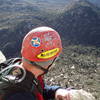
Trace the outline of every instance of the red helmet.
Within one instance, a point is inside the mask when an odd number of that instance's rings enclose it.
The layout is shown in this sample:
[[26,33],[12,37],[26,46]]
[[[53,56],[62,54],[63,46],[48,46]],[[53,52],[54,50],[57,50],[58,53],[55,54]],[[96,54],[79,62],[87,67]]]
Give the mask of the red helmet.
[[40,27],[36,28],[32,30],[25,36],[23,40],[21,53],[24,58],[30,61],[36,61],[36,62],[40,61],[38,62],[43,61],[43,62],[45,61],[52,60],[58,56],[60,55],[58,54],[60,54],[62,50],[62,46],[60,37],[58,33],[59,32],[57,32],[53,29],[49,27]]

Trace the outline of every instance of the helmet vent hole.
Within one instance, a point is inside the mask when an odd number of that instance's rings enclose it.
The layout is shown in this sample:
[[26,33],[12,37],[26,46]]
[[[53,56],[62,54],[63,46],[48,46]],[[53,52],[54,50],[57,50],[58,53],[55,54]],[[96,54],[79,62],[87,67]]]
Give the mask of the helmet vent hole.
[[42,52],[44,52],[43,48],[41,51]]

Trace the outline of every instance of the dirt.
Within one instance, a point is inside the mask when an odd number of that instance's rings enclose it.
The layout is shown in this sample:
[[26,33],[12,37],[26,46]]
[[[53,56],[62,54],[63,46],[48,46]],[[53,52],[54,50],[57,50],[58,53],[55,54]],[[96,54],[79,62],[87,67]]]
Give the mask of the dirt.
[[[54,68],[51,68],[50,72],[47,72],[49,73],[45,76],[45,80],[48,85],[59,85],[63,87],[72,87],[76,89],[83,89],[91,93],[95,96],[96,100],[100,100],[100,63],[97,63],[96,66],[91,66],[93,67],[89,66],[87,67],[86,65],[84,68],[83,64],[81,67],[80,64],[76,64],[76,63],[70,60],[69,59],[70,54],[74,53],[73,52],[72,50],[72,53],[69,49],[65,49],[63,53],[60,57],[58,61],[56,61],[56,62],[53,67]],[[76,58],[77,58],[80,56],[78,55]],[[84,56],[86,56],[85,54]]]

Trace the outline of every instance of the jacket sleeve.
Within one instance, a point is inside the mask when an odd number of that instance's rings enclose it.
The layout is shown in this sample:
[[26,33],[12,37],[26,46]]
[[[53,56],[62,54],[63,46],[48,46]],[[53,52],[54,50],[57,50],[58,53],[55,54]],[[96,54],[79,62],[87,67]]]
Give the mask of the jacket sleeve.
[[44,99],[45,100],[54,99],[55,97],[55,93],[57,89],[62,88],[59,86],[51,86],[45,85],[43,93]]

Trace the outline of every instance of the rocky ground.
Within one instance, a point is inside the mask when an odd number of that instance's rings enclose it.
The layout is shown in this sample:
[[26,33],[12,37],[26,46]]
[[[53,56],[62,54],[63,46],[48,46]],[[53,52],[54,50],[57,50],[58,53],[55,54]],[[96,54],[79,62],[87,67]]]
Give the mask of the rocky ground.
[[100,63],[99,59],[100,60],[99,56],[100,55],[96,56],[97,50],[96,48],[90,47],[72,46],[69,46],[65,47],[62,54],[58,60],[57,61],[56,60],[55,67],[53,67],[49,73],[45,76],[46,78],[45,80],[48,85],[59,85],[65,87],[73,87],[77,89],[81,89],[81,88],[87,91],[92,93],[95,96],[96,100],[100,100]]

